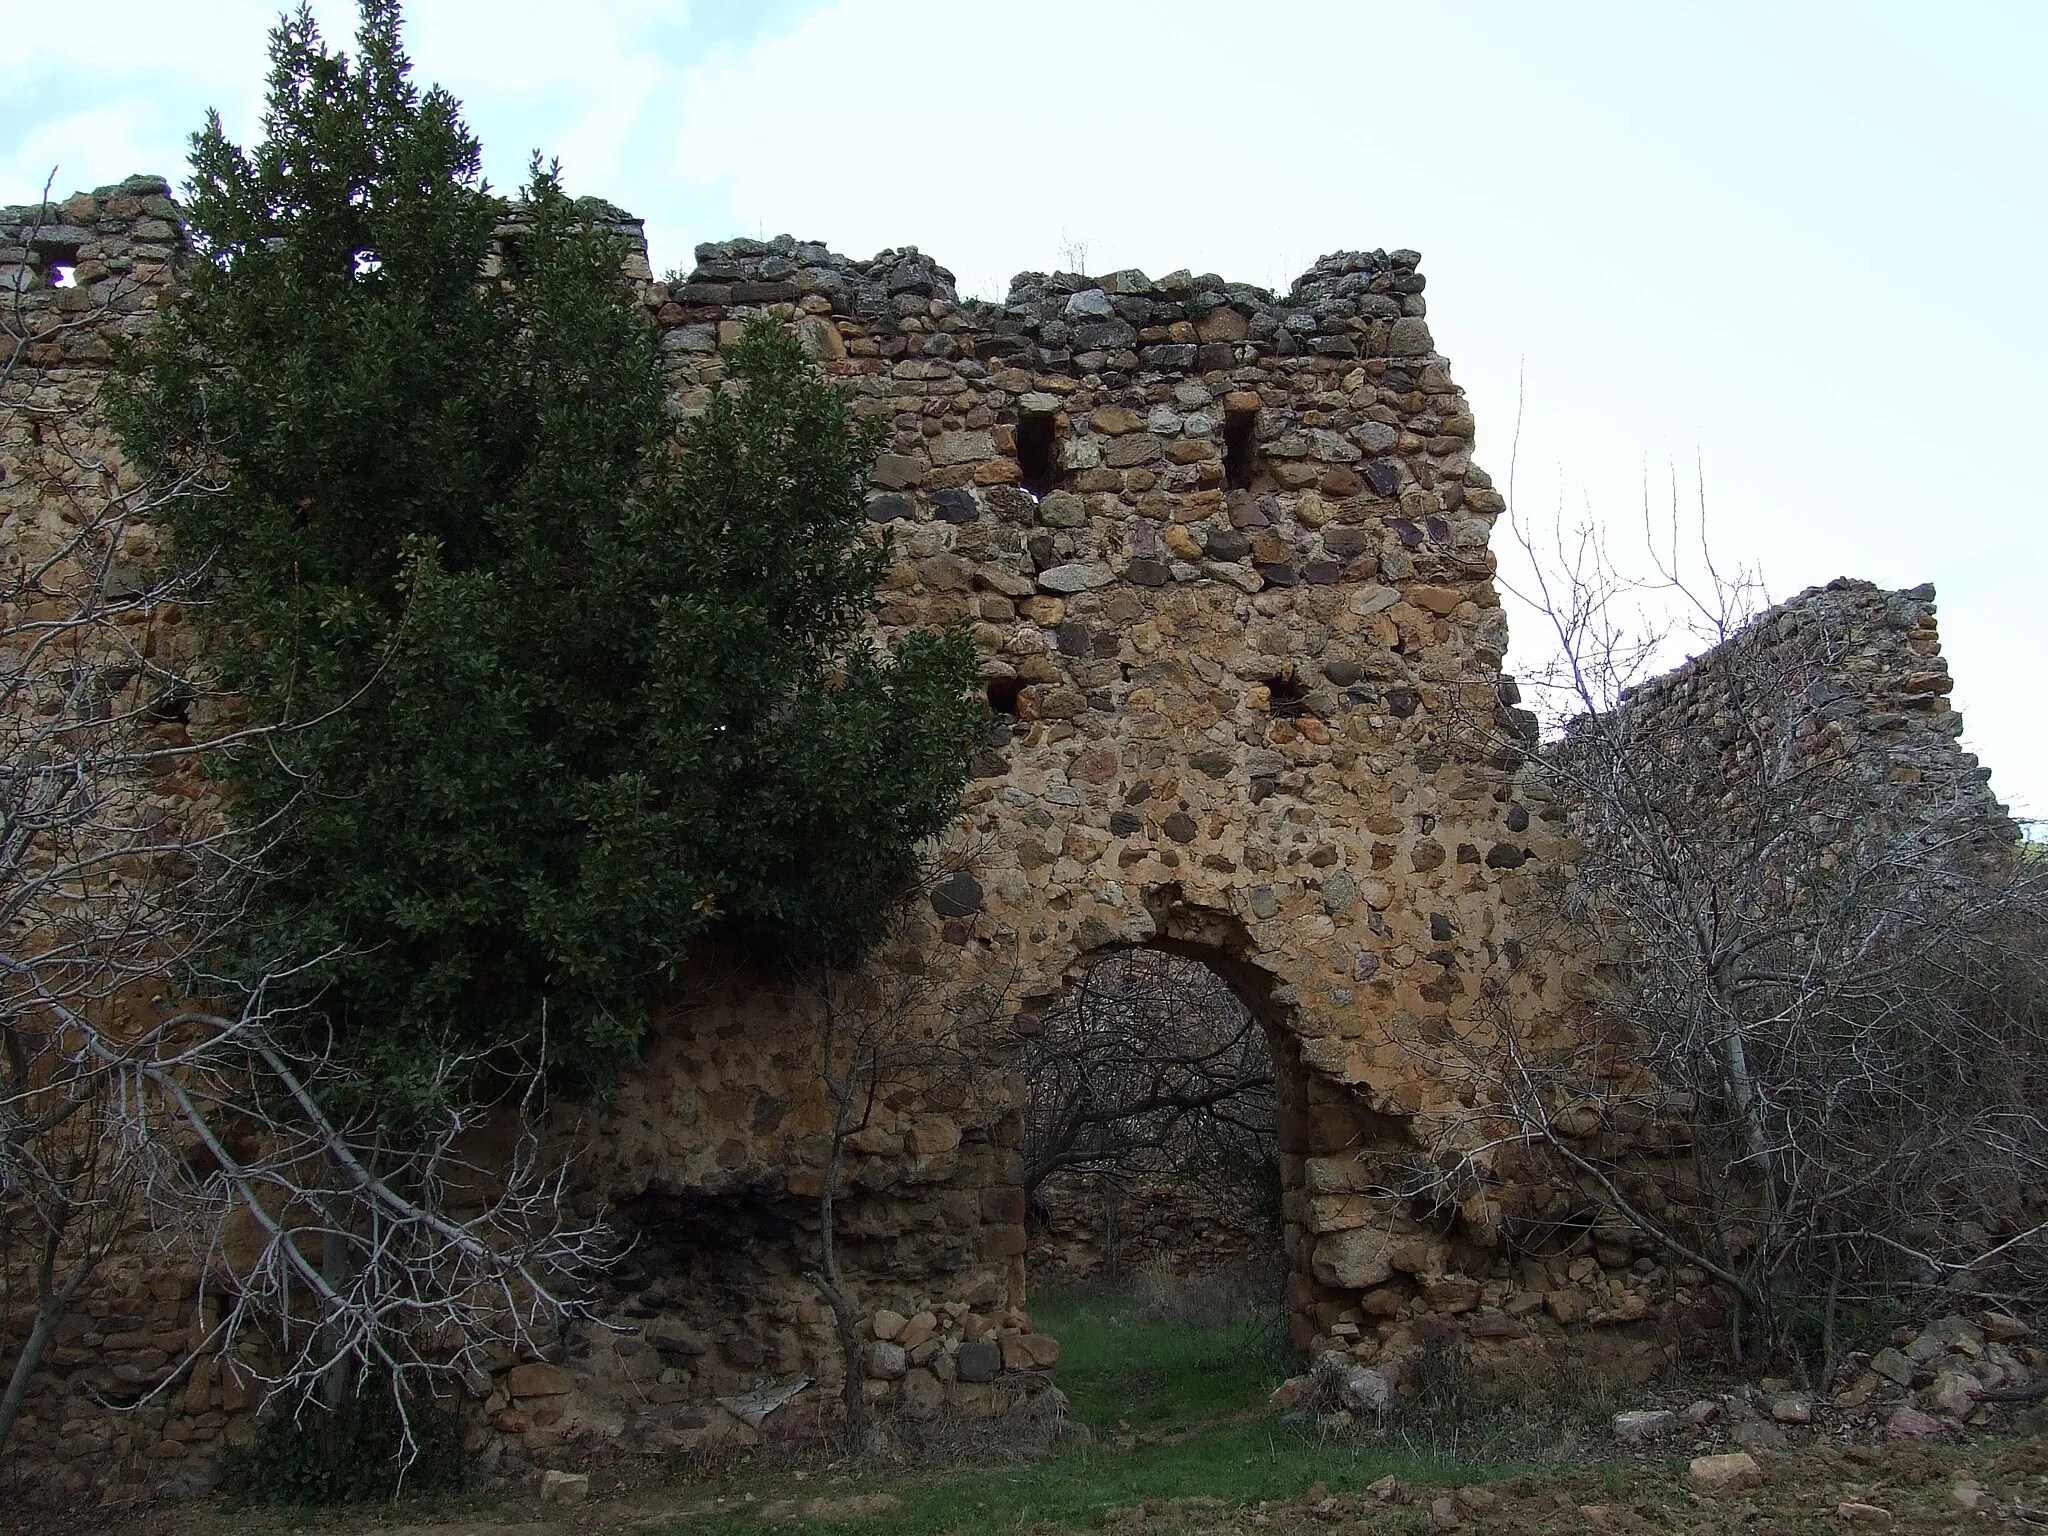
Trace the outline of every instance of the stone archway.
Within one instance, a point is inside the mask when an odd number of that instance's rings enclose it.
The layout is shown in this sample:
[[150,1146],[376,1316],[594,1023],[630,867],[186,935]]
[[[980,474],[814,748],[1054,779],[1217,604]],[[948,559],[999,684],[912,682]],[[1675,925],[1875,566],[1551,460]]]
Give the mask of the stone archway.
[[[1393,1233],[1407,1237],[1404,1259],[1442,1254],[1442,1242],[1415,1241],[1418,1230],[1401,1199],[1375,1183],[1388,1157],[1398,1160],[1409,1139],[1401,1119],[1372,1109],[1369,1093],[1309,1064],[1324,1042],[1302,1038],[1297,988],[1285,981],[1269,956],[1261,956],[1251,928],[1229,911],[1189,902],[1176,884],[1144,892],[1144,919],[1129,926],[1148,930],[1142,940],[1119,939],[1080,953],[1061,977],[1061,991],[1025,1000],[1023,1017],[1055,1015],[1110,967],[1131,957],[1153,955],[1189,962],[1224,988],[1251,1022],[1271,1071],[1271,1115],[1280,1209],[1265,1241],[1287,1262],[1290,1332],[1298,1349],[1338,1338],[1358,1339],[1371,1327],[1359,1291],[1385,1284],[1392,1276]],[[1218,1212],[1200,1213],[1218,1225]]]
[[1245,969],[1208,946],[1162,941],[1104,946],[1078,958],[1057,995],[1029,1000],[1015,1020],[1017,1043],[1009,1064],[1021,1090],[1023,1173],[1029,1238],[1026,1272],[1034,1295],[1051,1286],[1123,1284],[1148,1271],[1155,1280],[1229,1274],[1252,1294],[1279,1293],[1282,1215],[1272,1008],[1248,1006],[1238,989],[1246,984]]

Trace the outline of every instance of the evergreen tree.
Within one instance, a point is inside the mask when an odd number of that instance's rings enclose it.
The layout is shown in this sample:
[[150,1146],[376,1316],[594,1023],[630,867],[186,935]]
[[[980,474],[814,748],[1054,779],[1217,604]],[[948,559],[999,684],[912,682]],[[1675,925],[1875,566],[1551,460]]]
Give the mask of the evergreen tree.
[[979,723],[970,650],[961,635],[916,634],[890,650],[866,638],[887,551],[861,542],[874,439],[772,320],[757,321],[725,356],[729,386],[687,421],[669,409],[656,335],[637,307],[601,206],[571,201],[538,159],[524,204],[509,207],[481,182],[479,150],[448,94],[411,85],[395,0],[364,0],[354,57],[328,53],[305,9],[275,29],[263,140],[245,153],[213,117],[195,140],[189,214],[198,255],[188,289],[135,355],[120,428],[142,463],[216,465],[217,490],[180,499],[169,518],[178,559],[205,563],[218,654],[256,722],[288,727],[230,758],[231,804],[263,866],[245,927],[246,965],[334,953],[307,981],[322,1015],[395,1096],[427,1093],[444,1054],[545,1041],[556,1073],[596,1080],[640,1040],[649,997],[685,969],[692,942],[714,935],[849,961],[865,953],[916,870],[916,848],[953,815]]

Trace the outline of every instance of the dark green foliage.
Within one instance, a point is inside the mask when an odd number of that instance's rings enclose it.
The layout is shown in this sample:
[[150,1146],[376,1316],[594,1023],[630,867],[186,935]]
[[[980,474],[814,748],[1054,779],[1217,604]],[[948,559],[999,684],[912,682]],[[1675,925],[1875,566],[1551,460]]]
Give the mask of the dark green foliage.
[[227,1486],[254,1503],[308,1506],[338,1505],[388,1499],[398,1495],[461,1491],[474,1479],[477,1464],[463,1451],[464,1413],[459,1400],[414,1400],[407,1407],[415,1447],[409,1460],[404,1456],[402,1426],[387,1382],[351,1397],[333,1414],[309,1408],[299,1420],[280,1413],[263,1420],[248,1448],[228,1452],[222,1468]]
[[865,638],[885,551],[861,543],[873,439],[770,319],[727,354],[730,389],[688,422],[670,413],[655,334],[636,307],[600,206],[570,201],[538,161],[525,203],[509,207],[480,183],[478,150],[448,96],[411,87],[392,0],[367,0],[354,58],[328,55],[305,12],[276,29],[265,140],[245,154],[213,122],[195,140],[190,216],[201,255],[190,289],[134,360],[122,432],[144,463],[217,470],[220,489],[181,498],[169,517],[180,559],[205,563],[227,677],[257,723],[291,726],[228,760],[236,808],[264,865],[239,963],[249,968],[331,954],[306,983],[341,1040],[398,1097],[431,1094],[430,1065],[444,1054],[545,1044],[551,1067],[593,1081],[637,1043],[649,995],[684,972],[692,941],[717,936],[846,961],[864,953],[916,873],[915,847],[951,817],[981,719],[963,637],[919,634],[888,650]]

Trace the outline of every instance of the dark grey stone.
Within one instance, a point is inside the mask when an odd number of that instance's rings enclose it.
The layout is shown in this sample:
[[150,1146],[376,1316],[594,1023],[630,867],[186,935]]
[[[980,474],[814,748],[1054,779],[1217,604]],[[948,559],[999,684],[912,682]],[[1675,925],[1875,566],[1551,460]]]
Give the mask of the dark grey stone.
[[914,506],[908,497],[895,494],[889,494],[871,498],[868,504],[868,516],[871,521],[881,523],[914,518]]
[[976,521],[980,515],[980,505],[971,491],[956,488],[937,491],[931,499],[935,518],[954,524],[964,524]]
[[1136,329],[1119,319],[1078,324],[1072,330],[1073,343],[1077,348],[1096,349],[1114,349],[1127,347],[1136,342]]
[[1001,1369],[1001,1354],[999,1345],[994,1341],[965,1342],[960,1346],[956,1359],[956,1372],[959,1380],[970,1383],[985,1383],[993,1381]]
[[1216,529],[1209,532],[1204,539],[1204,549],[1209,558],[1221,561],[1240,561],[1250,552],[1250,541],[1245,535],[1233,529]]
[[958,871],[934,887],[929,898],[933,909],[942,917],[953,918],[970,916],[982,908],[984,900],[983,889],[968,871]]

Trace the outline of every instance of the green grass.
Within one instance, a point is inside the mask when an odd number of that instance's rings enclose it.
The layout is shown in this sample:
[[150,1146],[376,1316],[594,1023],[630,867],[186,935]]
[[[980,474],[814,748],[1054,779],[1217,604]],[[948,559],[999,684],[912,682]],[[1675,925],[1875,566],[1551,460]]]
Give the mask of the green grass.
[[[1418,1425],[1380,1440],[1334,1435],[1285,1423],[1264,1409],[1270,1389],[1300,1366],[1287,1348],[1277,1308],[1213,1328],[1163,1320],[1126,1295],[1068,1294],[1037,1298],[1032,1311],[1039,1327],[1062,1341],[1059,1381],[1088,1435],[1038,1460],[1003,1465],[844,1469],[795,1482],[789,1472],[744,1471],[703,1492],[720,1496],[722,1508],[678,1521],[671,1529],[699,1533],[761,1531],[763,1502],[889,1491],[902,1500],[901,1509],[859,1522],[859,1536],[919,1536],[936,1531],[971,1536],[1044,1524],[1080,1531],[1099,1529],[1108,1510],[1159,1498],[1216,1500],[1230,1506],[1303,1497],[1318,1482],[1331,1492],[1357,1491],[1390,1473],[1414,1484],[1458,1484],[1525,1469],[1527,1455],[1493,1460],[1472,1436]],[[776,1528],[791,1533],[832,1526],[792,1519]]]
[[1152,1316],[1126,1294],[1060,1293],[1039,1299],[1033,1307],[1036,1327],[1062,1341],[1059,1384],[1069,1397],[1075,1418],[1099,1434],[1110,1432],[1120,1418],[1137,1432],[1214,1419],[1259,1408],[1275,1386],[1301,1368],[1286,1339],[1284,1317],[1275,1310],[1251,1313],[1222,1327],[1207,1328]]
[[[1100,1528],[1105,1511],[1157,1498],[1218,1500],[1228,1505],[1298,1498],[1320,1481],[1332,1492],[1357,1491],[1390,1472],[1417,1484],[1471,1481],[1470,1470],[1350,1442],[1319,1440],[1267,1419],[1208,1426],[1164,1441],[1121,1450],[1105,1444],[1059,1451],[1041,1461],[1012,1467],[838,1479],[818,1478],[796,1487],[779,1485],[762,1497],[832,1497],[835,1493],[894,1492],[903,1502],[901,1510],[860,1521],[861,1536],[916,1536],[935,1531],[971,1536],[1045,1523],[1082,1531]],[[757,1504],[746,1503],[672,1527],[693,1532],[760,1530]],[[778,1529],[801,1531],[832,1529],[815,1521],[793,1520]]]

